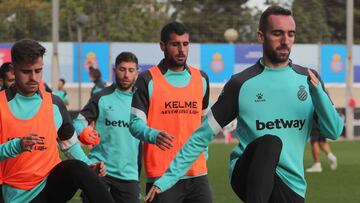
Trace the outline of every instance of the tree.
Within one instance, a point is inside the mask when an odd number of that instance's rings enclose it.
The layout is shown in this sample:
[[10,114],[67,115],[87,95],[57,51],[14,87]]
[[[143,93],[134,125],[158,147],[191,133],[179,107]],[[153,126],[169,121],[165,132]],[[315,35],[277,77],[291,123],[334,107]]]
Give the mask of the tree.
[[189,28],[192,42],[225,42],[224,35],[225,30],[229,28],[233,28],[240,32],[240,42],[252,42],[256,41],[255,31],[257,27],[257,20],[253,18],[251,10],[243,5],[248,1],[246,0],[240,0],[236,1],[230,0],[202,0],[196,1],[190,0],[174,1],[172,3],[174,10],[171,16],[173,20],[177,20],[184,23]]
[[294,16],[296,23],[296,43],[325,43],[331,40],[331,28],[327,25],[326,14],[323,2],[320,0],[297,1],[295,0],[292,5],[292,9],[294,14]]
[[51,18],[47,17],[51,15],[51,2],[47,1],[35,0],[28,1],[16,0],[9,1],[1,1],[0,4],[0,41],[10,42],[18,40],[24,38],[32,38],[36,40],[43,41],[47,41],[51,40]]
[[[292,7],[293,11],[294,11],[297,24],[297,42],[301,41],[303,43],[340,43],[344,44],[346,41],[346,1],[342,0],[312,0],[306,1],[298,0],[294,0]],[[360,33],[360,1],[354,1],[354,33]],[[354,42],[359,44],[360,40],[360,36],[355,34],[354,37]]]

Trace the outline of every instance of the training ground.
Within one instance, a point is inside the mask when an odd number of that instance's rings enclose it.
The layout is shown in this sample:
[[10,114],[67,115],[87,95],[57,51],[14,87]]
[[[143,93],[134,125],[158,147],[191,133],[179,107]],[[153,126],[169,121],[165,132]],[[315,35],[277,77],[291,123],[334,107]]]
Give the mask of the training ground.
[[[330,142],[331,149],[338,159],[338,169],[335,171],[331,171],[326,158],[323,153],[321,157],[322,162],[323,172],[313,174],[305,173],[308,184],[308,188],[306,196],[306,203],[360,203],[360,140],[356,141],[342,141]],[[210,184],[212,188],[214,203],[227,203],[240,202],[235,195],[230,187],[228,175],[229,158],[229,154],[234,145],[232,144],[212,144],[209,148],[209,159],[208,163]],[[308,144],[306,148],[304,164],[305,168],[311,166],[312,162],[310,145]],[[69,202],[76,203],[80,203],[81,200],[78,194]],[[144,195],[144,179],[142,174],[141,184],[142,190],[142,195]]]

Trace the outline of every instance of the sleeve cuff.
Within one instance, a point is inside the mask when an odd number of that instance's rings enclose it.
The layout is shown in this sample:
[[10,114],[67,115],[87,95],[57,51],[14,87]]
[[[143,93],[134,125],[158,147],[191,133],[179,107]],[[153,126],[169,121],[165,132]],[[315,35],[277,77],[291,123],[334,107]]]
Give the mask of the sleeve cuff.
[[160,132],[159,130],[154,130],[153,128],[149,134],[149,143],[154,144],[156,144],[156,140],[158,135]]

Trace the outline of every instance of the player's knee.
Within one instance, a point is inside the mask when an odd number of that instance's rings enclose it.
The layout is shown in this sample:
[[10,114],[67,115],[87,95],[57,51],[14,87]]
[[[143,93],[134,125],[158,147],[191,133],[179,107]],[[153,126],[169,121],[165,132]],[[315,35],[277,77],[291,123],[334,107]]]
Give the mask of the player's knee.
[[83,161],[75,160],[69,160],[70,162],[72,174],[75,176],[81,176],[85,175],[86,176],[90,171],[91,173],[91,170],[89,166],[85,163]]
[[261,139],[261,140],[260,144],[263,149],[270,154],[280,154],[280,153],[282,149],[283,144],[280,138],[276,136],[268,134],[265,134]]

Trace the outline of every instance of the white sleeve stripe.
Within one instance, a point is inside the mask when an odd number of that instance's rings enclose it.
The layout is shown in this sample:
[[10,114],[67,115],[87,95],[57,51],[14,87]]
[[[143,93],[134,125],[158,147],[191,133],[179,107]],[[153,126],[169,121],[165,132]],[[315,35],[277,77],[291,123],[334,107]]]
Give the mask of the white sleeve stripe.
[[81,121],[84,127],[87,127],[88,125],[88,123],[85,117],[80,113],[79,113],[77,117],[77,119]]
[[66,140],[60,141],[62,140],[58,140],[58,142],[62,150],[65,150],[69,148],[75,144],[76,144],[78,139],[77,136],[76,132],[74,132],[73,136],[70,138]]
[[212,130],[215,135],[219,133],[221,130],[222,129],[220,125],[216,120],[214,117],[214,116],[212,112],[213,111],[209,111],[207,115],[208,122],[209,126]]
[[132,114],[138,117],[144,121],[146,123],[147,123],[147,119],[146,115],[142,110],[132,107],[131,110],[131,114]]
[[202,116],[204,116],[209,112],[210,108],[209,105],[207,108],[202,110]]

